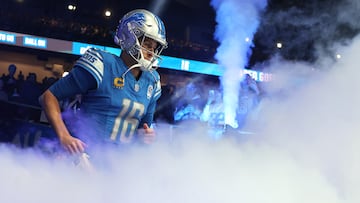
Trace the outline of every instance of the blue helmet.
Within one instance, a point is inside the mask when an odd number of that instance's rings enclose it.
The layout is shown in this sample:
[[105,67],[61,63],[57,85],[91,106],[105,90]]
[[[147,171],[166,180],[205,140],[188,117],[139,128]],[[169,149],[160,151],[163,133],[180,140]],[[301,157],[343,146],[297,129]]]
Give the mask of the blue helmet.
[[[165,33],[165,26],[160,18],[149,11],[142,9],[136,9],[124,15],[124,16],[119,22],[114,38],[114,42],[121,47],[122,50],[125,51],[130,55],[140,64],[139,66],[144,70],[151,70],[153,66],[156,66],[160,57],[161,51],[167,47],[167,43]],[[144,59],[143,55],[141,52],[142,47],[142,43],[145,37],[150,38],[158,42],[158,47],[154,50],[153,55],[154,56],[151,61]]]

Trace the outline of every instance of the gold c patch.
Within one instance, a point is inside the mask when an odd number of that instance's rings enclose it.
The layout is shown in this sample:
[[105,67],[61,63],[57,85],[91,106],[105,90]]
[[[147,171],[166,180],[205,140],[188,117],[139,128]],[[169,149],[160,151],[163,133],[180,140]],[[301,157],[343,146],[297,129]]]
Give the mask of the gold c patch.
[[122,88],[124,86],[124,82],[123,78],[119,77],[115,77],[117,78],[114,78],[114,86],[117,88]]

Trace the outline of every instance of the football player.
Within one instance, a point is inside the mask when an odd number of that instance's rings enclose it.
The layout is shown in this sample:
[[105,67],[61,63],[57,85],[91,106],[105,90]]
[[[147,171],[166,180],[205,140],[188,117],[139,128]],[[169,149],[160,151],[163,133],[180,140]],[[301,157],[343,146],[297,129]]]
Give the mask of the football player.
[[206,104],[200,117],[201,121],[207,122],[209,128],[208,133],[210,137],[216,140],[220,139],[223,135],[225,128],[225,118],[224,111],[223,96],[221,91],[216,89],[211,89],[208,96],[208,100]]
[[[84,151],[88,143],[95,144],[104,142],[117,143],[132,143],[137,137],[145,143],[151,143],[155,137],[155,131],[151,128],[156,102],[161,94],[160,77],[156,69],[162,50],[167,47],[164,24],[159,17],[144,9],[136,9],[126,14],[119,22],[114,38],[114,42],[121,47],[120,57],[98,49],[90,48],[78,59],[69,74],[55,83],[40,96],[39,100],[49,121],[56,133],[62,146],[71,153],[80,153]],[[78,94],[82,94],[82,100],[78,121],[67,124],[62,118],[59,102],[66,98],[73,97]]]

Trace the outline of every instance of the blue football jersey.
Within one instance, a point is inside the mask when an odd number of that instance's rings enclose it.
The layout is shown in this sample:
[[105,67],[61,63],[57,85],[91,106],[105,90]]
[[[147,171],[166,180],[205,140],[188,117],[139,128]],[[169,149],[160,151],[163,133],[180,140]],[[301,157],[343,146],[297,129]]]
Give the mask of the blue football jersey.
[[78,134],[85,136],[95,136],[102,139],[115,142],[126,143],[131,141],[136,129],[146,123],[150,126],[153,120],[153,116],[155,111],[156,103],[161,94],[160,75],[155,71],[143,71],[140,78],[137,81],[130,71],[126,72],[128,68],[124,63],[121,58],[110,53],[98,49],[90,48],[76,61],[75,68],[81,67],[88,71],[97,80],[97,88],[94,90],[90,90],[82,96],[81,113],[81,125]]

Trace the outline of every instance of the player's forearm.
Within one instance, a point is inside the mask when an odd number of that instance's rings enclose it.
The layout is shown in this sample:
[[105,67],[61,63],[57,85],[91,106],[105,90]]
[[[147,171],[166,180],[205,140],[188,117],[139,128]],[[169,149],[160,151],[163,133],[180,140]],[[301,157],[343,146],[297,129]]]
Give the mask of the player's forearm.
[[64,136],[70,135],[67,129],[63,120],[62,121],[61,111],[58,100],[57,99],[49,90],[46,90],[41,96],[39,99],[39,102],[41,105],[49,122],[60,139]]

